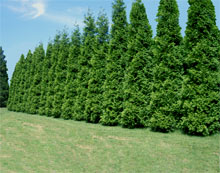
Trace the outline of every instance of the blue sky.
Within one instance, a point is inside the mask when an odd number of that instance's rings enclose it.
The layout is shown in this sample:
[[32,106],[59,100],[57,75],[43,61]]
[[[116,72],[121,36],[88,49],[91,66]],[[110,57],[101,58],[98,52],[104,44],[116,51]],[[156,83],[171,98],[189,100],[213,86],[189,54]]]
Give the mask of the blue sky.
[[[22,53],[26,55],[29,49],[33,51],[40,42],[42,42],[45,48],[49,40],[52,40],[58,30],[62,30],[65,26],[71,31],[76,23],[82,28],[84,16],[89,8],[90,8],[96,17],[101,8],[108,14],[110,22],[111,18],[112,4],[113,0],[0,0],[0,46],[2,46],[6,57],[8,69],[9,78],[11,78],[14,68]],[[149,21],[153,29],[154,35],[156,34],[156,16],[159,0],[142,0],[145,5]],[[183,36],[187,20],[187,10],[189,6],[186,0],[177,0],[180,13],[180,25],[182,29]],[[220,28],[220,9],[220,0],[212,0],[214,5],[215,5],[218,28]],[[127,7],[127,11],[128,17],[133,0],[124,0]]]

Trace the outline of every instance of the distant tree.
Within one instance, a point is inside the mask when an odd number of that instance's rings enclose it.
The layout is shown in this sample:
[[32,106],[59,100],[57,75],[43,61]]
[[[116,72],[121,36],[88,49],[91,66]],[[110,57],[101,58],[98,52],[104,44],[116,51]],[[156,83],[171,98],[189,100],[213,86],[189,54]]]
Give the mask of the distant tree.
[[73,118],[75,113],[74,107],[75,101],[76,103],[77,89],[77,83],[76,78],[79,71],[79,60],[81,44],[81,35],[79,29],[79,27],[77,26],[74,31],[71,38],[71,45],[69,51],[69,57],[67,63],[67,73],[64,99],[64,103],[62,107],[62,112],[61,117],[65,119],[71,119]]
[[61,116],[62,110],[62,106],[64,102],[64,97],[65,93],[64,90],[66,83],[67,70],[67,66],[69,51],[69,45],[70,47],[69,39],[68,35],[66,31],[63,31],[63,33],[61,35],[59,50],[58,55],[57,53],[58,59],[55,70],[55,75],[54,88],[55,96],[54,94],[53,105],[52,114],[55,118],[59,118]]
[[182,40],[181,31],[179,24],[179,13],[178,6],[176,0],[160,0],[160,3],[157,15],[157,34],[155,38],[154,59],[155,59],[153,73],[153,82],[151,98],[150,107],[150,111],[152,115],[150,122],[150,126],[152,130],[166,132],[173,131],[176,127],[178,122],[181,117],[180,108],[180,95],[182,80],[182,76],[183,72],[182,67],[181,44]]
[[76,84],[77,86],[77,92],[76,101],[74,105],[74,107],[75,113],[73,118],[77,120],[85,120],[85,108],[86,100],[88,89],[88,82],[90,79],[90,67],[91,69],[90,60],[94,53],[94,46],[96,31],[95,19],[90,11],[88,11],[87,15],[86,15],[84,20],[85,26],[83,30],[82,42],[81,53],[78,63],[79,63],[79,71],[77,74]]
[[9,93],[8,77],[7,70],[8,70],[7,67],[7,60],[6,62],[4,52],[1,46],[0,49],[0,107],[6,107]]
[[210,135],[219,132],[220,126],[220,89],[219,91],[220,83],[220,52],[219,31],[216,25],[216,21],[215,10],[211,0],[207,0],[199,1],[189,0],[188,20],[186,29],[185,44],[185,48],[188,54],[184,60],[185,75],[184,75],[182,91],[183,116],[181,124],[182,129],[187,133],[191,134],[202,135]]
[[51,63],[51,67],[48,72],[48,86],[46,95],[46,99],[45,114],[48,116],[52,116],[53,104],[54,97],[55,93],[54,89],[55,85],[55,71],[57,64],[59,51],[60,49],[60,44],[61,34],[59,33],[57,33],[54,39],[52,46]]
[[38,104],[40,104],[38,113],[41,115],[45,115],[46,113],[46,106],[47,96],[48,88],[49,78],[48,73],[52,65],[51,59],[52,55],[52,51],[53,47],[52,43],[49,42],[47,46],[46,55],[44,61],[43,59],[42,70],[42,80],[40,85],[41,89],[40,103]]
[[29,113],[34,114],[38,113],[39,108],[40,104],[41,92],[42,72],[42,63],[45,57],[45,52],[43,46],[43,44],[40,44],[35,50],[33,54],[32,68],[31,80],[32,80],[29,92],[30,92],[28,100],[29,108]]
[[106,74],[106,79],[103,86],[104,91],[103,96],[104,100],[103,101],[103,114],[100,121],[103,125],[116,125],[119,123],[121,114],[123,110],[123,86],[125,67],[126,66],[125,53],[127,50],[127,44],[128,26],[126,14],[126,8],[123,0],[115,0],[113,4],[113,8],[112,21],[110,42],[108,56],[107,55]]
[[94,43],[93,48],[94,46],[94,53],[91,58],[89,64],[90,62],[91,67],[90,72],[90,78],[88,84],[88,89],[86,102],[85,109],[85,115],[86,121],[94,123],[98,123],[102,114],[103,110],[103,105],[102,107],[103,99],[103,86],[105,79],[105,70],[106,58],[108,50],[109,33],[108,32],[108,19],[105,13],[101,12],[102,13],[99,13],[98,19],[96,23],[97,27],[97,34]]
[[126,70],[123,91],[124,89],[124,109],[122,115],[121,122],[122,126],[131,128],[145,126],[149,116],[149,113],[147,109],[149,105],[150,99],[151,90],[152,74],[151,70],[153,66],[152,61],[152,56],[150,50],[153,43],[152,34],[152,30],[147,17],[146,11],[144,5],[141,0],[137,0],[132,4],[132,8],[130,14],[130,21],[129,30],[128,45],[127,58],[128,66]]

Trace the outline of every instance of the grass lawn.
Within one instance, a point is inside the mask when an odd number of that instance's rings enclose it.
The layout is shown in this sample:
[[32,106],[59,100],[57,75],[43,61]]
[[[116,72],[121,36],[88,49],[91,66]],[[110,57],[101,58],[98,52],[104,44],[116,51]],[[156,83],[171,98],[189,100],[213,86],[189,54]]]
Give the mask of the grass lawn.
[[89,173],[143,173],[152,172],[165,173],[201,173],[206,172],[215,173],[220,172],[219,164],[220,144],[220,134],[208,137],[198,137],[185,135],[180,132],[176,132],[167,134],[152,132],[147,129],[126,129],[119,127],[107,127],[96,124],[91,124],[69,120],[56,119],[34,115],[20,113],[10,112],[6,109],[0,108],[0,173],[14,172],[19,173],[31,172],[74,173],[88,172]]

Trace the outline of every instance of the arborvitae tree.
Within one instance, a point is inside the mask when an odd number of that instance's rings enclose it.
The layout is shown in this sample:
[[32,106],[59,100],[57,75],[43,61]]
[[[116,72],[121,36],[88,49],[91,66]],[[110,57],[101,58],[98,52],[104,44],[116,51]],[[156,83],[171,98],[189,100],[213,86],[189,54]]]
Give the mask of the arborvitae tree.
[[80,53],[81,41],[81,35],[79,29],[79,27],[77,26],[74,31],[72,35],[71,45],[69,51],[69,57],[67,63],[67,76],[65,90],[64,103],[62,107],[62,112],[61,117],[65,119],[72,119],[75,111],[73,105],[75,105],[77,92],[76,93],[77,85],[76,78],[79,71],[79,64],[78,62]]
[[15,67],[11,81],[10,88],[9,92],[8,109],[14,111],[19,111],[19,109],[18,105],[21,99],[21,96],[19,91],[20,89],[20,81],[22,74],[22,67],[24,63],[24,61],[25,59],[23,54],[22,54],[18,62]]
[[27,94],[25,109],[26,111],[25,112],[32,114],[34,113],[31,108],[32,104],[33,92],[32,92],[34,85],[33,83],[36,69],[36,67],[34,53],[37,50],[35,49],[36,50],[32,53],[34,54],[30,54],[30,59],[29,61],[30,65],[29,63],[28,73],[29,77],[28,75],[28,90],[25,92],[27,92],[26,96]]
[[111,27],[111,37],[107,59],[106,70],[106,79],[103,86],[104,90],[103,97],[104,98],[103,105],[103,114],[100,121],[103,125],[117,125],[120,119],[121,112],[123,111],[123,86],[124,74],[126,63],[124,54],[127,50],[127,39],[128,31],[127,24],[128,26],[126,15],[126,8],[123,0],[115,0],[113,4],[113,8],[112,21],[113,23]]
[[182,40],[181,33],[181,29],[179,25],[179,15],[178,6],[176,0],[160,0],[160,3],[157,16],[158,25],[157,26],[157,34],[155,40],[155,49],[153,50],[154,54],[155,62],[155,66],[153,70],[153,84],[151,97],[150,108],[152,115],[150,122],[150,126],[152,130],[167,132],[174,130],[178,121],[181,117],[180,112],[180,93],[182,78],[182,68],[181,47],[180,47]]
[[188,19],[186,31],[185,42],[185,48],[188,54],[184,61],[185,73],[183,83],[182,91],[183,109],[182,109],[184,117],[182,119],[181,126],[184,131],[190,134],[203,135],[208,135],[219,132],[220,126],[220,96],[219,92],[220,80],[220,44],[218,36],[219,31],[216,25],[216,19],[214,7],[211,0],[205,0],[201,1],[189,0],[190,6],[188,12]]
[[105,13],[103,13],[103,12],[99,14],[98,19],[96,23],[97,27],[97,33],[96,38],[94,44],[94,53],[91,58],[90,61],[91,68],[90,73],[90,78],[88,84],[88,89],[86,102],[85,111],[85,115],[86,121],[96,123],[98,123],[102,114],[103,110],[102,104],[103,100],[103,89],[102,87],[104,83],[105,79],[105,70],[106,58],[108,50],[108,43],[109,39],[108,28],[108,19]]
[[16,93],[16,87],[17,83],[18,79],[17,81],[18,74],[18,70],[19,62],[17,62],[13,73],[12,77],[10,81],[9,94],[9,96],[7,106],[8,110],[12,111],[16,110],[14,108],[14,101]]
[[69,39],[68,35],[65,30],[61,35],[60,44],[60,49],[58,53],[58,58],[57,65],[55,70],[55,74],[54,89],[55,93],[53,103],[53,107],[52,114],[55,118],[59,118],[61,116],[62,110],[62,106],[64,102],[64,96],[65,94],[64,89],[66,84],[67,68],[67,63],[69,51]]
[[49,78],[48,73],[50,69],[52,64],[51,60],[52,54],[52,43],[48,43],[48,46],[47,47],[45,59],[43,60],[42,69],[42,74],[41,91],[41,96],[40,101],[39,105],[40,104],[38,113],[41,115],[45,115],[46,113],[46,104],[48,88]]
[[15,91],[16,95],[15,93],[14,104],[13,102],[14,106],[14,110],[18,112],[22,111],[20,109],[20,105],[22,101],[22,88],[21,88],[23,84],[23,71],[25,60],[25,58],[23,54],[22,53],[20,60],[19,59],[18,69],[17,82],[15,87]]
[[6,107],[9,93],[8,76],[7,71],[8,69],[7,70],[7,65],[6,65],[7,63],[5,59],[4,50],[3,52],[2,47],[0,47],[0,107]]
[[42,63],[45,58],[45,52],[42,44],[40,44],[35,50],[33,54],[33,63],[32,68],[34,68],[33,78],[32,78],[33,80],[31,84],[30,90],[30,94],[28,100],[28,102],[30,105],[29,109],[30,107],[29,113],[34,114],[38,113],[39,106],[40,106],[41,90],[42,72]]
[[18,80],[19,79],[18,83],[16,87],[17,89],[16,94],[18,99],[16,103],[16,111],[23,112],[25,111],[25,107],[23,97],[24,99],[24,95],[26,91],[25,89],[25,85],[26,81],[25,74],[27,70],[26,60],[24,56],[22,54],[21,60],[20,58],[19,72],[19,76]]
[[28,99],[29,95],[29,91],[31,84],[31,73],[32,59],[33,59],[31,51],[29,49],[29,51],[26,57],[25,65],[26,69],[25,67],[26,70],[24,76],[25,77],[24,92],[23,98],[22,101],[23,99],[23,103],[22,107],[23,109],[22,111],[26,112],[30,112],[28,111],[29,107]]
[[150,99],[151,89],[152,71],[151,73],[152,65],[152,56],[150,52],[151,47],[153,43],[152,34],[152,30],[147,17],[146,11],[144,5],[141,0],[137,0],[133,3],[130,15],[130,21],[129,30],[128,47],[127,58],[128,66],[126,70],[125,76],[124,89],[123,87],[124,93],[124,108],[121,121],[122,126],[131,128],[145,126],[147,119],[148,121],[149,113],[147,109],[149,105]]
[[74,109],[75,111],[74,116],[73,118],[77,120],[84,120],[85,118],[85,105],[88,89],[88,82],[90,78],[90,74],[89,73],[91,66],[89,62],[92,57],[94,53],[94,46],[96,30],[96,27],[94,18],[90,10],[84,20],[85,25],[83,33],[82,44],[81,54],[79,58],[79,71],[77,75],[77,79],[76,83],[77,87],[77,94],[76,101],[74,105]]
[[53,102],[55,93],[54,89],[55,85],[55,71],[58,59],[58,56],[60,48],[60,39],[61,35],[59,32],[55,37],[55,38],[53,42],[52,48],[51,63],[51,68],[49,69],[48,76],[48,86],[47,90],[46,99],[45,114],[48,116],[52,116]]

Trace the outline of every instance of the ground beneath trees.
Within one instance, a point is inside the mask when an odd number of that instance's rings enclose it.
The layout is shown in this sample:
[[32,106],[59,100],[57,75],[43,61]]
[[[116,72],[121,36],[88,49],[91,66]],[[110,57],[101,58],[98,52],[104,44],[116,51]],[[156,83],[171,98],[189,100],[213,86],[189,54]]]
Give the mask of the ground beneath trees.
[[207,137],[198,137],[185,135],[180,132],[176,132],[167,134],[151,132],[149,129],[124,129],[120,127],[107,127],[96,124],[91,124],[69,120],[56,119],[34,115],[20,113],[10,112],[5,109],[0,109],[0,172],[46,172],[66,172],[110,173],[120,172],[124,173],[167,172],[201,173],[205,172],[216,173],[220,171],[219,164],[220,144],[219,142],[220,138],[219,134]]

